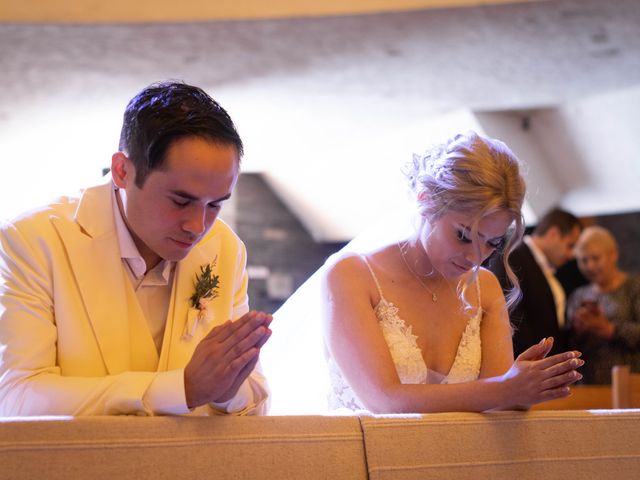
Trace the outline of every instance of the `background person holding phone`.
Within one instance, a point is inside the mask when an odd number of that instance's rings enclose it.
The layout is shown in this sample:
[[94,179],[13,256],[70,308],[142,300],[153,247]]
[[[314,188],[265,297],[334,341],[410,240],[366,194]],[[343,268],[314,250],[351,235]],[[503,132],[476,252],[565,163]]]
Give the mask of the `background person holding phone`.
[[568,307],[568,316],[571,327],[571,344],[582,351],[585,364],[581,371],[583,375],[583,383],[598,384],[611,384],[611,367],[620,364],[630,365],[633,371],[640,372],[640,275],[627,273],[618,268],[618,248],[616,240],[608,230],[600,226],[591,226],[584,230],[579,239],[575,250],[578,267],[590,283],[575,290],[569,298]]

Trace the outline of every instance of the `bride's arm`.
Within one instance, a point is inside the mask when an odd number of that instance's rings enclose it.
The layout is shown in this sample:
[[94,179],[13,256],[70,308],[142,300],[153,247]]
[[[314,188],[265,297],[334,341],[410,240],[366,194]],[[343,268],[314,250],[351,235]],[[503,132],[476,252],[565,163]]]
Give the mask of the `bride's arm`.
[[373,277],[360,257],[354,255],[341,259],[328,268],[322,279],[322,316],[326,348],[339,367],[345,379],[368,409],[375,412],[389,412],[396,411],[393,388],[400,383],[390,352],[376,318],[373,307],[380,299]]
[[475,381],[451,385],[401,384],[388,348],[372,308],[378,298],[377,290],[369,272],[359,257],[351,256],[338,261],[328,268],[323,278],[323,318],[327,348],[340,368],[344,376],[366,408],[373,412],[414,412],[481,411],[518,405],[528,405],[568,395],[566,385],[572,382],[571,377],[575,368],[571,363],[574,353],[570,352],[539,360],[532,359],[542,357],[549,348],[545,342],[532,347],[505,373]]

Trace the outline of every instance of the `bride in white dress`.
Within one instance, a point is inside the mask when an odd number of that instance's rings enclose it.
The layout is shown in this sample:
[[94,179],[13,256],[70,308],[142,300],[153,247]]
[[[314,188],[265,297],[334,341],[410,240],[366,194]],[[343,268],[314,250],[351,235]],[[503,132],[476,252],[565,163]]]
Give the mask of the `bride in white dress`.
[[520,293],[516,278],[507,266],[514,288],[505,298],[496,277],[479,265],[497,249],[503,250],[503,261],[522,235],[523,227],[521,211],[525,190],[516,157],[502,142],[469,132],[414,158],[406,172],[418,206],[419,225],[410,237],[365,254],[346,253],[332,260],[322,276],[323,327],[330,380],[329,408],[334,410],[367,411],[383,413],[406,412],[478,411],[494,409],[525,408],[533,404],[570,395],[569,386],[582,377],[576,370],[583,364],[579,352],[567,352],[547,358],[553,339],[542,339],[514,361],[507,307],[517,300]]

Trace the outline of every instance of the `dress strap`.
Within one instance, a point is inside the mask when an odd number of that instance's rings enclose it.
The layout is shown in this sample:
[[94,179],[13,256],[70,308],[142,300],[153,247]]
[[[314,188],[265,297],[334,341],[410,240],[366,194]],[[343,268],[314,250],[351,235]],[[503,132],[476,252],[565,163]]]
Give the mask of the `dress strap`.
[[383,293],[378,280],[372,268],[365,255],[360,255],[360,256],[366,265],[370,272],[376,285],[379,294],[381,299],[385,298],[384,297]]

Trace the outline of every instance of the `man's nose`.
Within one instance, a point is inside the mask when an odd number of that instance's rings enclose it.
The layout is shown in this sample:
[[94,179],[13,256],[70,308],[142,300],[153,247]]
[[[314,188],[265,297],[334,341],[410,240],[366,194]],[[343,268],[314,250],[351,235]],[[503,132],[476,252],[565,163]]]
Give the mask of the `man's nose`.
[[187,215],[183,222],[182,229],[194,235],[200,235],[205,231],[206,227],[206,208],[198,207],[194,207],[188,211]]

